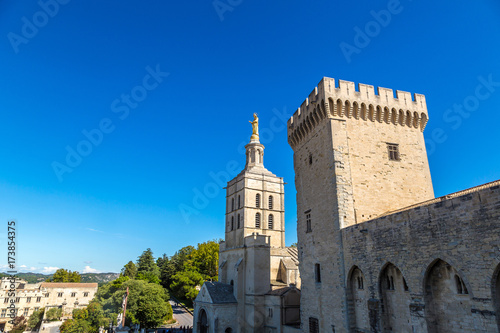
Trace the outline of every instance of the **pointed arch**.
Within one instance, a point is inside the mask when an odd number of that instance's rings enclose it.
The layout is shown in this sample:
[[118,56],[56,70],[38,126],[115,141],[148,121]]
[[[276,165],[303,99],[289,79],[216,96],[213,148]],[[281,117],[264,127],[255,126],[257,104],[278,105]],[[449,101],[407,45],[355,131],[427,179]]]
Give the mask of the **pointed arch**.
[[367,282],[361,270],[358,266],[353,266],[349,272],[348,277],[348,301],[349,313],[353,314],[349,318],[349,325],[352,332],[366,332],[370,331],[370,326],[368,306],[368,299],[370,299],[370,295],[368,289]]
[[[447,333],[455,332],[455,325],[461,326],[463,331],[474,331],[474,328],[470,326],[473,321],[471,314],[471,300],[469,292],[470,288],[467,285],[462,274],[451,265],[442,259],[436,259],[431,263],[426,271],[424,283],[425,316],[429,333],[436,333],[440,332]],[[456,324],[452,327],[449,324],[450,320]]]
[[411,299],[406,281],[401,271],[393,264],[388,261],[381,271],[379,279],[379,289],[382,306],[382,311],[381,315],[382,323],[382,331],[405,332],[411,319],[409,307]]

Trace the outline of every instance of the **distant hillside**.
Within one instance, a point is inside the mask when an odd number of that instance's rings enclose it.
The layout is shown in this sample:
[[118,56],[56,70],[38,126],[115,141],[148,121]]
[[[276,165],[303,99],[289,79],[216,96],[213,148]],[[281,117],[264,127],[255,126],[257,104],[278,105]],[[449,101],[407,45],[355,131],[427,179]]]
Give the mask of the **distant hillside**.
[[[81,283],[97,283],[102,284],[114,280],[119,277],[119,273],[82,273],[81,276]],[[28,272],[30,273],[18,273],[17,276],[22,279],[27,281],[29,283],[37,283],[45,281],[53,276],[51,275],[53,274],[47,275],[39,273],[34,273]],[[4,273],[0,273],[0,277],[9,276]]]

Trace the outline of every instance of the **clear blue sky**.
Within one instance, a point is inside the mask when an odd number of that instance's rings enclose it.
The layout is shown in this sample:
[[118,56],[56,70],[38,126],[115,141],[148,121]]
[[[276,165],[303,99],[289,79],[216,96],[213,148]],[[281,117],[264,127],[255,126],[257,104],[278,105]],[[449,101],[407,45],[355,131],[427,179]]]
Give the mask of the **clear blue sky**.
[[[292,149],[287,145],[283,114],[292,114],[323,76],[426,94],[430,118],[425,134],[429,141],[429,158],[435,193],[439,196],[500,178],[499,162],[500,86],[500,5],[496,0],[466,2],[418,0],[385,1],[250,1],[246,0],[194,1],[64,1],[55,8],[53,0],[29,1],[4,0],[0,4],[0,150],[0,221],[17,220],[19,227],[18,262],[28,270],[47,273],[58,267],[81,271],[116,271],[150,246],[156,256],[173,253],[181,247],[224,236],[225,192],[212,176],[238,165],[235,174],[244,166],[244,156],[238,147],[249,140],[252,112],[259,112],[262,128],[272,129],[262,141],[266,146],[265,164],[269,170],[285,178],[287,245],[296,241],[296,213]],[[70,159],[71,167],[66,163],[68,148],[86,153],[82,160]],[[1,233],[0,258],[6,258],[6,232]],[[84,130],[94,134],[92,147],[84,144]],[[200,200],[194,193],[209,190],[208,200]],[[180,212],[190,206],[188,219]],[[91,131],[99,127],[103,138]],[[465,105],[461,111],[453,105]],[[369,35],[358,36],[360,30]],[[58,166],[59,178],[53,167]]]

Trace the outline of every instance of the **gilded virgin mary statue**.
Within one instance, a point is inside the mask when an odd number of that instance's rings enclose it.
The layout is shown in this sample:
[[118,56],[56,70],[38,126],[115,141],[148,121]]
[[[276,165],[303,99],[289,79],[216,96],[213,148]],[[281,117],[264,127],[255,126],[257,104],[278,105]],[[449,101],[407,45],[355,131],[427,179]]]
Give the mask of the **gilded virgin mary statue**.
[[256,141],[260,140],[259,139],[258,126],[258,121],[259,121],[258,117],[256,113],[254,113],[254,119],[253,121],[249,121],[252,125],[252,132],[251,141],[257,140]]

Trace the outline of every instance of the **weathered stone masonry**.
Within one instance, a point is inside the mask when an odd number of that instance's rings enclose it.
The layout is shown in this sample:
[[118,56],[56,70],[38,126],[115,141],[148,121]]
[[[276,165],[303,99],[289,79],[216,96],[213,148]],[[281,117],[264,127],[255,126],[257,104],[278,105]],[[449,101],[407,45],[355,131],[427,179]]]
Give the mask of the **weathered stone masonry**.
[[396,91],[396,99],[392,90],[365,85],[340,80],[337,87],[334,79],[324,78],[288,122],[288,141],[294,151],[295,184],[297,189],[299,268],[302,280],[301,307],[302,331],[328,332],[497,332],[500,295],[499,265],[500,261],[500,193],[497,182],[438,199],[434,198],[423,133],[428,117],[424,95]]

